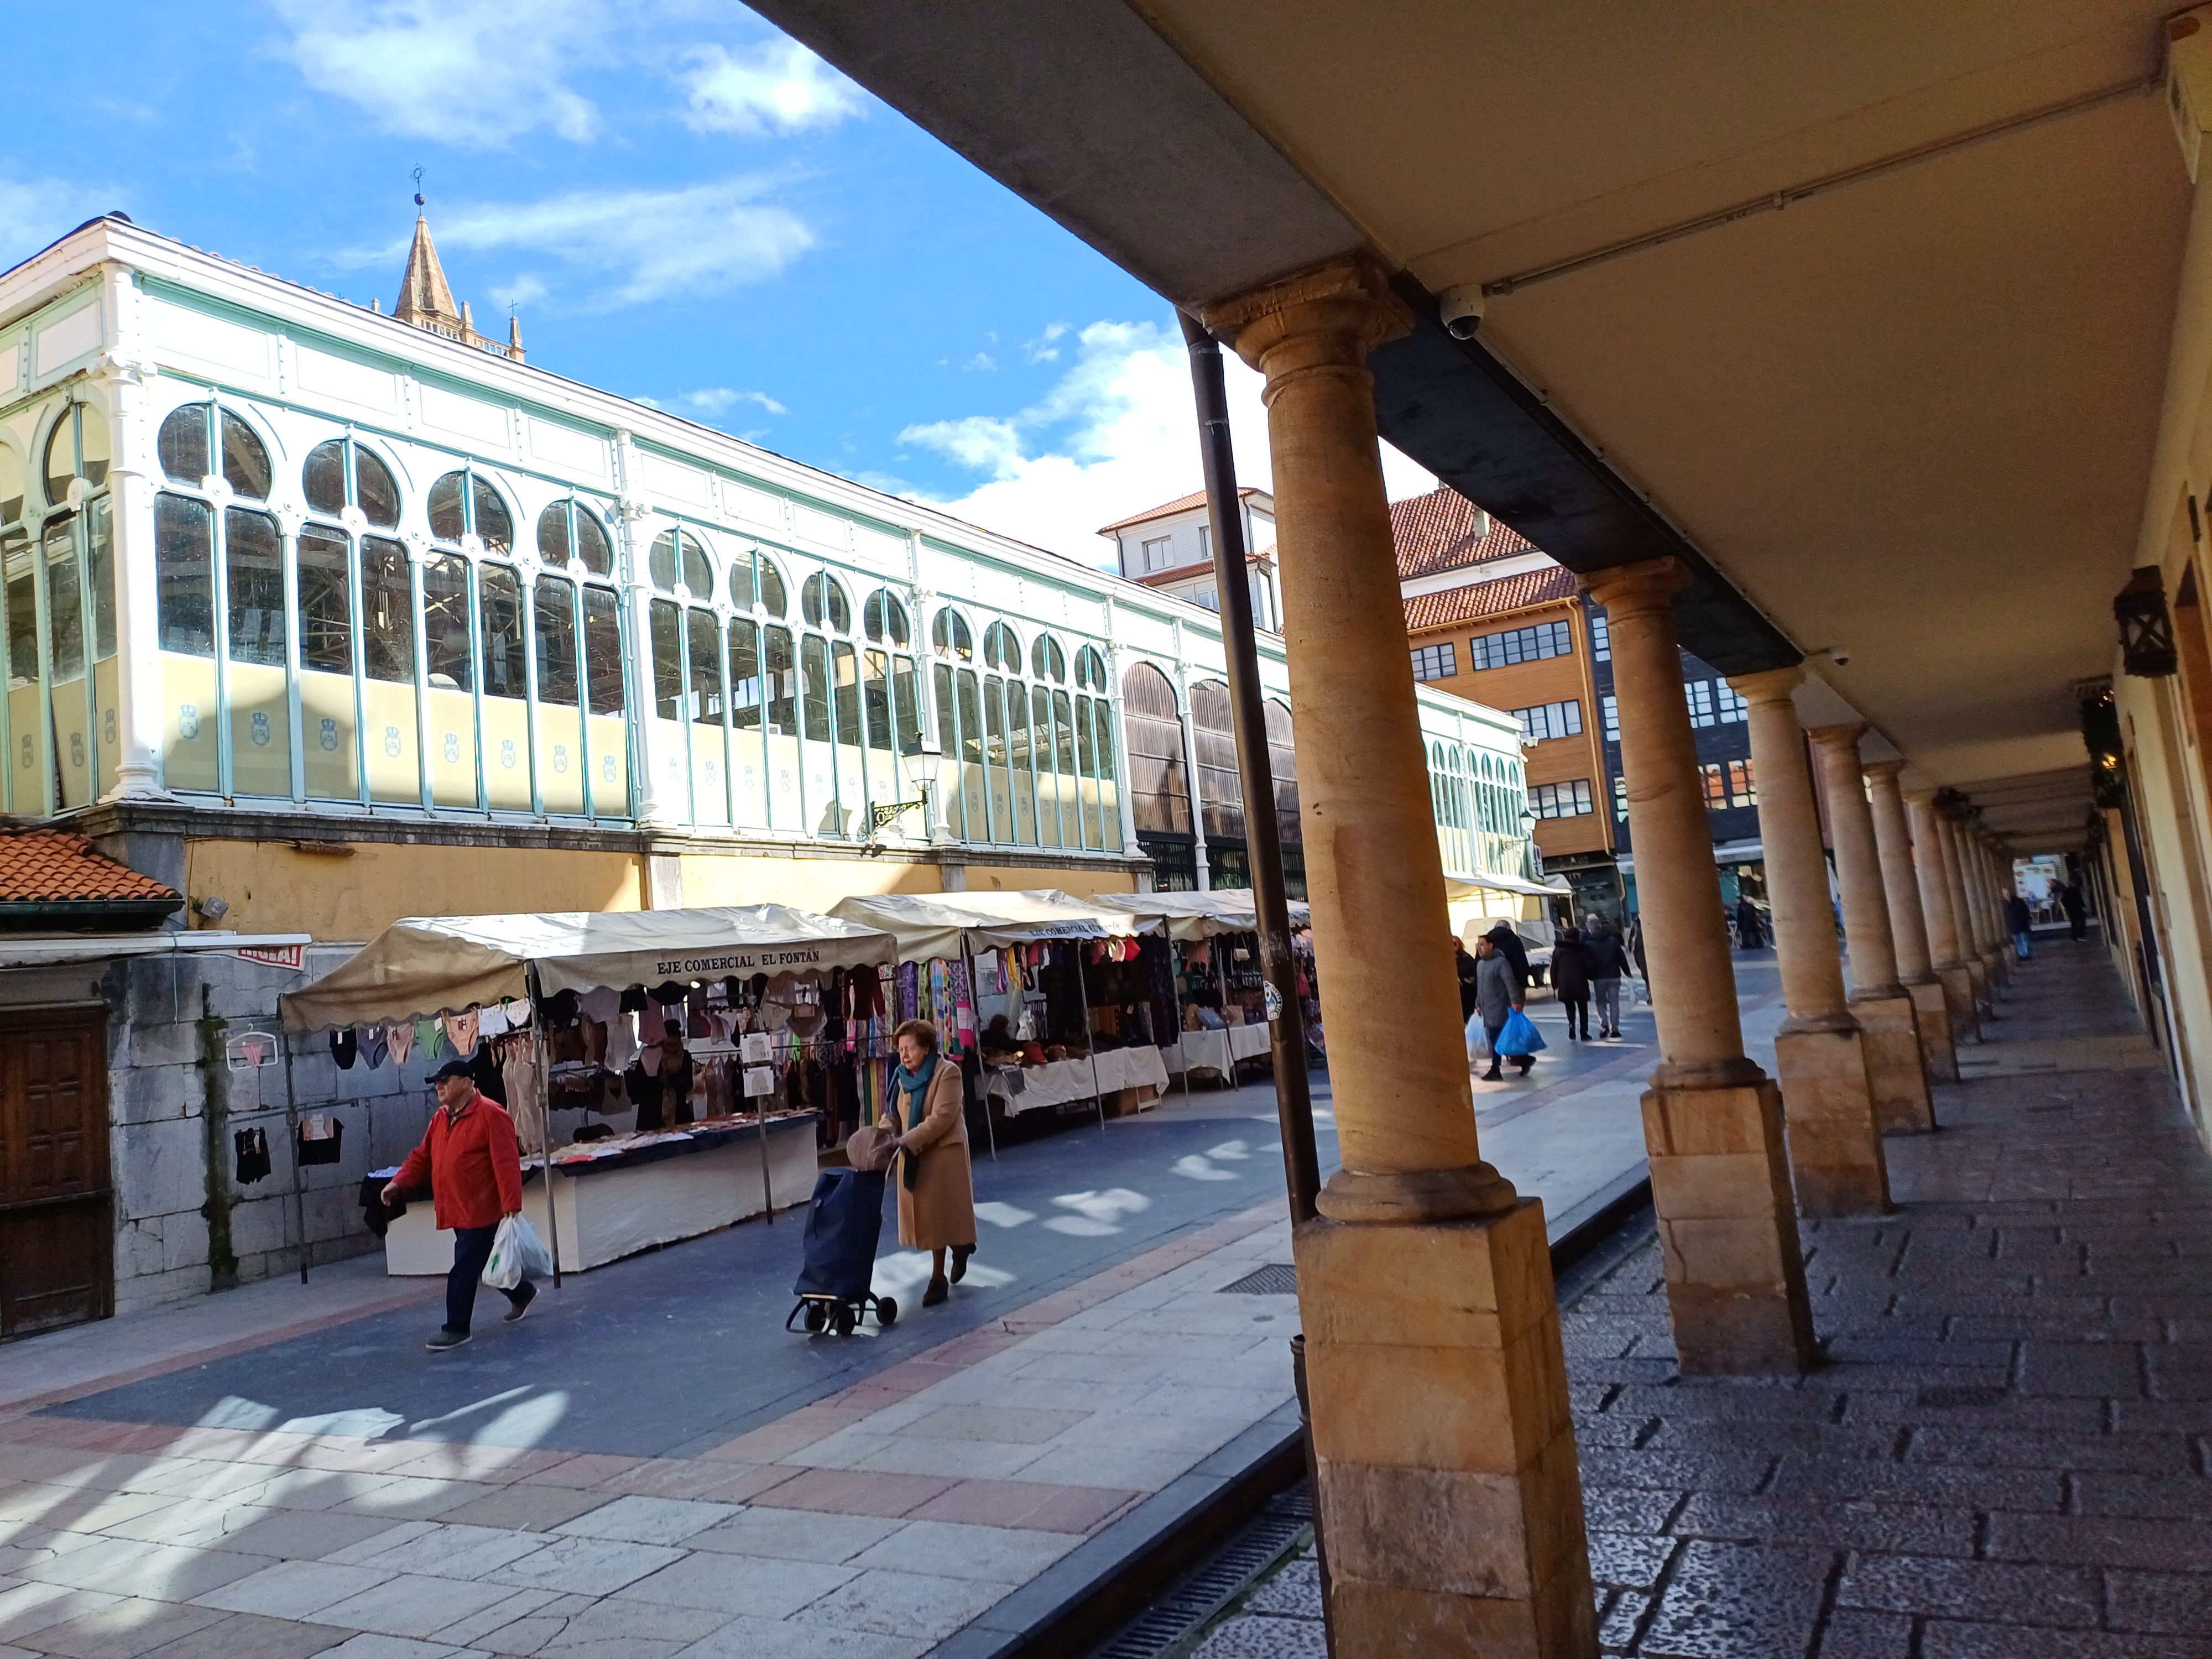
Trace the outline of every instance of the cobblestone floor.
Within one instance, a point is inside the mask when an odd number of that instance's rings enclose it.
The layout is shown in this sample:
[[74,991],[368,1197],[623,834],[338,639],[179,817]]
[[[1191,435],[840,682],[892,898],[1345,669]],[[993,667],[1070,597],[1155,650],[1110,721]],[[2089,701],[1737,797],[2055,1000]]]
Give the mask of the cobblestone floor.
[[[1966,1051],[1984,1074],[1938,1091],[1939,1133],[1887,1142],[1897,1213],[1880,1220],[1801,1224],[1824,1364],[1802,1382],[1686,1380],[1674,1367],[1657,1249],[1647,1244],[1579,1296],[1564,1319],[1604,1649],[1610,1653],[1690,1659],[2212,1659],[2212,1164],[2142,1040],[2118,984],[2095,945],[2043,941],[2001,999],[1990,1042]],[[1322,1652],[1313,1565],[1294,1561],[1206,1638],[1198,1659],[1285,1659]]]

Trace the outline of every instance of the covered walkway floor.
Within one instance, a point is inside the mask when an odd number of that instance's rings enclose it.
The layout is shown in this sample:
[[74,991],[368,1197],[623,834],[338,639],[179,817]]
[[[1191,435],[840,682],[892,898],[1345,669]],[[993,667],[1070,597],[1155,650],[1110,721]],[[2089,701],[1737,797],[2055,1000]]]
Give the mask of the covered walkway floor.
[[[2212,1650],[2212,1170],[2129,1005],[2100,947],[2044,939],[2001,998],[1987,1044],[1964,1051],[1978,1076],[1938,1090],[1939,1133],[1887,1139],[1893,1216],[1801,1223],[1821,1362],[1803,1379],[1685,1378],[1676,1368],[1657,1245],[1647,1239],[1581,1292],[1562,1282],[1564,1328],[1605,1650],[1637,1655],[1847,1659],[2197,1659]],[[1299,1592],[1297,1565],[1200,1649],[1204,1659],[1316,1653],[1317,1597]]]

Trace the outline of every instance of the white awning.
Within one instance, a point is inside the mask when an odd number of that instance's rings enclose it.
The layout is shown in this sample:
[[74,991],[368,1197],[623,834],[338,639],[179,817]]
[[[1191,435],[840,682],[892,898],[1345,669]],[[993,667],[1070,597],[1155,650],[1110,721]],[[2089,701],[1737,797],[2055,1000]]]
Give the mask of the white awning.
[[[1170,938],[1187,943],[1224,933],[1257,933],[1256,897],[1250,889],[1218,889],[1211,890],[1098,896],[1095,903],[1153,920],[1164,919]],[[1310,925],[1310,911],[1304,902],[1291,899],[1286,905],[1290,924],[1294,928]]]
[[1097,939],[1163,931],[1166,923],[1158,913],[1137,914],[1076,897],[1056,889],[919,895],[898,893],[847,897],[831,908],[831,916],[893,934],[900,961],[957,960],[968,950],[985,950],[1054,939]]
[[422,1018],[525,996],[532,967],[544,994],[756,974],[817,973],[893,961],[895,943],[887,932],[780,905],[635,912],[528,914],[452,918],[398,920],[332,972],[280,1000],[285,1025],[301,1030]]
[[[1716,865],[1731,865],[1764,862],[1763,842],[1758,840],[1744,840],[1715,844],[1713,850]],[[1618,867],[1624,872],[1632,872],[1636,866],[1632,854],[1623,854],[1617,860]]]
[[1499,891],[1534,896],[1571,896],[1572,890],[1562,878],[1554,884],[1539,884],[1522,878],[1497,875],[1463,877],[1446,875],[1445,883],[1448,899],[1470,898],[1481,890]]

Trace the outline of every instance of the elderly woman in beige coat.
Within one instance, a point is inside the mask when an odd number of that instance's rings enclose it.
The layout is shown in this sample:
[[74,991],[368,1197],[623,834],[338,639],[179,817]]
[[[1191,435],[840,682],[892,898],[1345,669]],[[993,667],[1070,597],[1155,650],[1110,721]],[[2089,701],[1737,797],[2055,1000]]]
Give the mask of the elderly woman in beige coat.
[[[941,1304],[948,1298],[950,1283],[960,1281],[975,1247],[976,1232],[961,1069],[957,1063],[939,1056],[938,1031],[926,1021],[908,1020],[894,1033],[900,1063],[891,1073],[890,1105],[899,1126],[898,1231],[901,1244],[933,1253],[933,1274],[921,1302],[925,1307]],[[948,1281],[945,1257],[948,1248],[954,1257]]]

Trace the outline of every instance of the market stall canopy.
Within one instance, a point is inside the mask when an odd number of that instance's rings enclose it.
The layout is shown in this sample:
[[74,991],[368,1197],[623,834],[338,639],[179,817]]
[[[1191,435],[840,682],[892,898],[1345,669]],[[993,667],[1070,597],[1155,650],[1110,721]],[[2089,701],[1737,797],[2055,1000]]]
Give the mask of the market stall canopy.
[[[1191,942],[1225,933],[1249,933],[1257,932],[1256,902],[1251,889],[1218,889],[1213,890],[1098,896],[1096,904],[1148,919],[1164,919],[1170,937],[1176,941]],[[1288,921],[1293,928],[1310,926],[1310,911],[1305,903],[1294,900],[1287,902]]]
[[1445,884],[1448,901],[1470,898],[1485,890],[1505,892],[1525,896],[1545,897],[1571,896],[1572,889],[1562,878],[1544,884],[1517,877],[1498,875],[1464,878],[1446,875]]
[[987,950],[1055,939],[1096,939],[1162,931],[1166,924],[1156,909],[1136,914],[1053,890],[1006,891],[855,896],[840,901],[830,912],[833,917],[895,935],[900,960],[916,962],[958,958],[965,950]]
[[753,974],[823,972],[894,961],[894,940],[886,930],[778,905],[635,912],[531,914],[398,920],[331,974],[280,1000],[284,1024],[294,1030],[416,1019],[526,996],[532,966],[543,994]]

